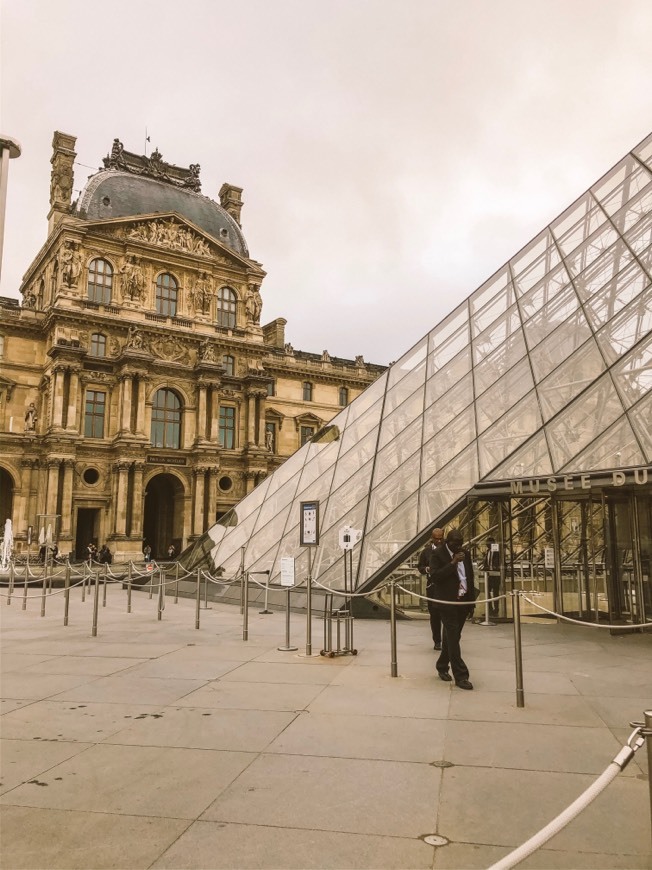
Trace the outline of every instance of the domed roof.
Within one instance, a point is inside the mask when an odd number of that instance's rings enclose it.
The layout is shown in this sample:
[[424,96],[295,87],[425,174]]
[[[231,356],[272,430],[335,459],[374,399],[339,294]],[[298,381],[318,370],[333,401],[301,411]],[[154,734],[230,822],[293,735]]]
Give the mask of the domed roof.
[[129,172],[113,169],[105,169],[90,178],[81,195],[75,210],[77,216],[89,221],[174,212],[187,219],[218,241],[245,257],[249,256],[247,245],[241,230],[234,218],[216,202],[201,194],[188,189],[184,189],[150,177],[139,177]]

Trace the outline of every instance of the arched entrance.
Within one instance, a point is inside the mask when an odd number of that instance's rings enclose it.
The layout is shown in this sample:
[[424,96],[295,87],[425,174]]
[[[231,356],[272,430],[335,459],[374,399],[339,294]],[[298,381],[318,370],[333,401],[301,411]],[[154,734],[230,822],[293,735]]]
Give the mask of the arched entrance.
[[151,546],[153,559],[166,559],[167,549],[171,543],[175,545],[177,553],[182,549],[183,529],[184,488],[178,478],[168,472],[153,476],[146,485],[143,530],[143,539]]
[[13,519],[12,511],[13,507],[14,483],[12,476],[4,469],[0,468],[0,524],[3,528],[7,519]]

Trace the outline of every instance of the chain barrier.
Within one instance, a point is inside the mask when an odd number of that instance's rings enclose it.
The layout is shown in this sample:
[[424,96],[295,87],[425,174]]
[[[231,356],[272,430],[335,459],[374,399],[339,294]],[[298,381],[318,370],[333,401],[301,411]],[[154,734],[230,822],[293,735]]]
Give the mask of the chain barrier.
[[[548,824],[519,847],[491,866],[488,870],[510,870],[540,848],[563,829],[596,799],[613,780],[625,769],[636,753],[652,735],[652,729],[646,728],[644,723],[629,723],[634,729],[626,743],[599,777],[571,804]],[[646,712],[646,718],[652,716],[652,713]],[[648,745],[648,752],[652,751]]]

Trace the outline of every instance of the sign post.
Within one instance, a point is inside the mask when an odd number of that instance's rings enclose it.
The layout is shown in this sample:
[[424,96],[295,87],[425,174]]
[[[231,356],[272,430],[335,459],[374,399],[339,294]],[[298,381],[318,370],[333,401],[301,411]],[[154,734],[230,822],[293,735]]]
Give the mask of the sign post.
[[278,647],[278,651],[295,651],[299,648],[291,645],[290,638],[290,622],[291,590],[295,583],[295,561],[293,557],[281,557],[280,563],[281,565],[281,586],[286,587],[287,596],[286,607],[286,643],[284,647]]
[[311,548],[319,545],[319,501],[305,501],[300,503],[300,545],[308,548],[308,562],[307,595],[306,599],[307,611],[306,636],[306,656],[312,656],[311,630],[312,626],[312,555]]

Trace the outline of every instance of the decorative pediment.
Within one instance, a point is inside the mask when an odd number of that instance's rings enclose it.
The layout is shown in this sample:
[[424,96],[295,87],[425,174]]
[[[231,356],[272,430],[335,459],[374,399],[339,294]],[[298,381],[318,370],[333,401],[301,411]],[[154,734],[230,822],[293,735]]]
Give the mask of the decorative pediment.
[[300,426],[315,426],[318,430],[323,424],[323,420],[314,414],[310,413],[305,413],[299,415],[294,418],[297,431],[299,430]]
[[180,251],[196,256],[209,257],[214,256],[210,246],[202,235],[192,230],[185,224],[172,218],[166,218],[140,222],[126,230],[126,238],[145,242],[152,245]]
[[0,395],[6,394],[7,398],[11,398],[13,390],[17,384],[16,382],[7,378],[0,376]]

